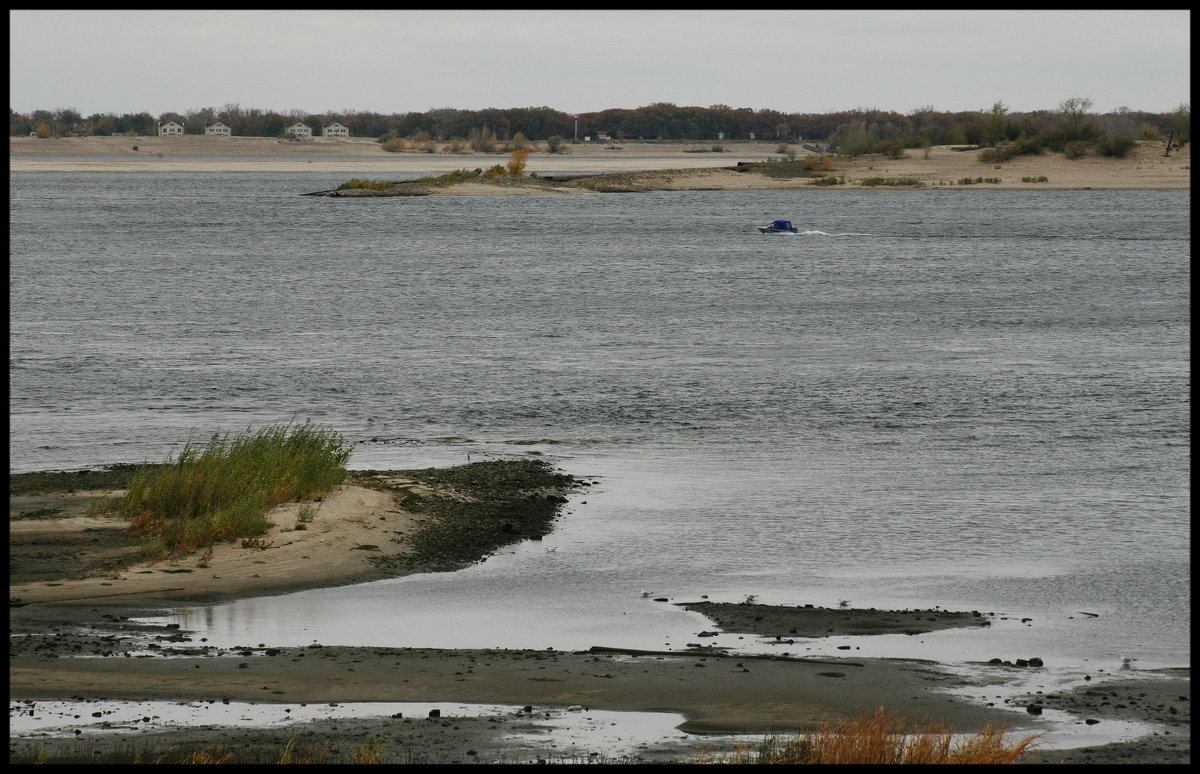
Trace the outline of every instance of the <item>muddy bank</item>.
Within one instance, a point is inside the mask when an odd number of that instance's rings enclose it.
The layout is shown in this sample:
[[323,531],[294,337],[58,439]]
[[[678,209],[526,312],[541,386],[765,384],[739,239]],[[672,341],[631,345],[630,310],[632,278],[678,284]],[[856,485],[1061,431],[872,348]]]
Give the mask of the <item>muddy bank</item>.
[[[150,609],[48,605],[31,605],[10,610],[10,711],[37,711],[36,702],[71,700],[85,718],[91,703],[106,701],[251,702],[255,703],[454,702],[531,707],[550,713],[579,709],[679,713],[684,717],[679,736],[690,735],[685,745],[664,747],[661,760],[679,760],[703,746],[712,746],[708,735],[810,730],[830,719],[850,717],[878,707],[970,732],[991,724],[1018,725],[1022,718],[936,692],[956,680],[931,663],[899,660],[797,659],[770,657],[727,657],[703,651],[644,655],[583,651],[340,647],[266,648],[254,643],[219,649],[172,625],[147,625],[131,619],[156,613]],[[138,738],[188,751],[237,738],[239,756],[271,756],[297,731],[334,741],[343,753],[372,735],[383,734],[397,755],[418,746],[447,762],[475,760],[469,751],[497,757],[514,744],[505,737],[515,722],[407,723],[394,719],[337,721],[335,729],[301,722],[278,728],[224,730],[164,728],[150,720],[138,725]],[[121,741],[89,728],[76,739],[12,739],[10,750],[28,752],[36,741],[60,756],[89,744],[106,755],[122,753]]]
[[104,498],[121,492],[136,468],[131,466],[94,471],[10,475],[10,604],[89,603],[107,599],[208,602],[375,580],[423,571],[447,571],[462,568],[513,542],[539,538],[550,530],[569,494],[584,485],[540,460],[495,460],[439,470],[354,471],[343,485],[317,502],[312,520],[300,517],[301,503],[284,504],[268,514],[273,526],[257,539],[217,543],[195,554],[147,560],[123,518],[109,514],[91,515],[89,509]]
[[888,610],[816,607],[812,605],[796,606],[776,606],[751,603],[720,603],[706,602],[679,603],[680,607],[705,615],[726,631],[757,634],[765,637],[788,638],[815,638],[831,636],[891,634],[921,634],[949,628],[990,626],[995,613],[948,611],[939,609],[919,610]]
[[374,566],[400,574],[452,571],[474,564],[505,545],[524,540],[541,540],[552,528],[569,493],[592,484],[553,470],[541,461],[489,461],[448,468],[432,468],[403,471],[355,471],[354,481],[395,493],[399,507],[421,517],[413,530],[391,541],[406,546],[411,550],[370,558]]
[[1081,764],[1095,763],[1181,764],[1190,762],[1190,669],[1165,669],[1139,675],[1133,672],[1116,680],[1094,685],[1084,685],[1071,690],[1018,697],[1017,702],[1071,713],[1090,726],[1102,727],[1106,721],[1119,720],[1155,723],[1159,728],[1148,737],[1128,742],[1069,750],[1043,751],[1032,755],[1029,762]]
[[[347,760],[368,744],[382,744],[390,762],[495,762],[513,753],[512,729],[540,720],[510,709],[530,707],[551,715],[572,710],[672,712],[684,716],[677,741],[623,762],[681,761],[719,734],[803,731],[881,707],[919,722],[936,722],[967,733],[991,724],[1036,730],[1037,717],[954,697],[944,691],[964,682],[930,661],[739,656],[703,646],[712,628],[786,638],[929,631],[954,626],[986,626],[992,615],[979,611],[910,610],[892,611],[697,602],[682,604],[713,622],[696,631],[697,645],[685,651],[653,653],[600,648],[583,651],[336,647],[268,648],[254,642],[220,649],[176,625],[140,624],[136,619],[158,617],[180,600],[225,599],[418,571],[458,569],[515,540],[537,540],[551,529],[565,498],[590,484],[540,465],[481,463],[445,469],[355,472],[353,486],[326,501],[311,524],[297,531],[294,514],[281,514],[275,543],[266,548],[230,546],[203,561],[195,555],[131,573],[132,565],[96,571],[106,551],[132,549],[117,525],[95,526],[87,503],[124,485],[115,471],[10,479],[10,539],[26,540],[10,567],[25,598],[10,608],[10,718],[39,711],[38,702],[65,700],[81,716],[102,701],[243,702],[257,707],[338,702],[449,702],[507,705],[504,718],[366,718],[284,723],[273,727],[177,727],[151,719],[138,723],[133,737],[91,727],[67,738],[10,734],[10,760],[27,760],[44,749],[52,760],[171,760],[214,745],[245,762],[268,761],[292,741],[329,763]],[[1096,686],[1097,693],[1029,698],[1104,722],[1109,711],[1160,724],[1166,732],[1136,742],[1046,755],[1052,761],[1133,762],[1171,760],[1189,751],[1188,677],[1182,673],[1157,688]],[[58,580],[44,580],[51,567],[62,573]]]

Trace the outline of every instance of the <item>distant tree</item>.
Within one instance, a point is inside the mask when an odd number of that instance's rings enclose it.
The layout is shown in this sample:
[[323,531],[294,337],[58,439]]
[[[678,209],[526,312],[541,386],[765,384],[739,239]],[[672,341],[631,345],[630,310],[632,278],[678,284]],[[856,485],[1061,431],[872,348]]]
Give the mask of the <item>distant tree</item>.
[[1072,143],[1086,143],[1095,139],[1100,133],[1090,112],[1093,104],[1089,98],[1073,97],[1060,103],[1049,125],[1038,134],[1039,141],[1051,150],[1067,152],[1069,156],[1078,157],[1078,146],[1072,146],[1069,152],[1067,146]]
[[1123,135],[1132,135],[1134,131],[1135,123],[1132,111],[1126,106],[1119,106],[1111,112],[1105,115],[1100,119],[1104,130],[1110,134]]
[[185,133],[194,134],[203,134],[207,125],[215,120],[215,109],[211,107],[205,108],[190,109],[186,112],[184,121]]
[[1100,137],[1096,142],[1096,150],[1099,155],[1111,157],[1124,158],[1136,147],[1136,141],[1131,134],[1107,134]]
[[35,131],[38,138],[49,138],[51,135],[51,127],[49,123],[45,121],[41,121],[36,126]]
[[1060,103],[1058,113],[1061,124],[1076,138],[1080,138],[1094,128],[1091,113],[1093,105],[1092,100],[1087,98],[1073,97]]
[[34,131],[34,125],[27,115],[15,112],[10,107],[10,136],[25,136]]
[[526,148],[518,148],[513,150],[510,159],[506,164],[507,174],[512,177],[520,177],[525,169],[529,153]]
[[996,101],[989,112],[981,113],[979,142],[981,145],[994,146],[1008,138],[1008,121],[1004,118],[1009,108],[1001,101]]
[[1190,103],[1181,103],[1173,113],[1171,127],[1174,133],[1174,142],[1180,147],[1190,141]]
[[564,140],[560,135],[552,135],[546,139],[548,153],[560,153],[562,149]]
[[855,122],[840,126],[830,139],[830,146],[839,154],[849,156],[855,156],[870,152],[871,148],[876,144],[877,139],[862,122]]
[[1135,132],[1135,137],[1140,140],[1157,141],[1162,139],[1161,133],[1157,126],[1148,122],[1144,122],[1138,126]]
[[55,108],[51,113],[52,120],[50,122],[52,135],[59,136],[68,136],[72,134],[75,128],[83,119],[82,115],[78,111],[73,108]]
[[888,158],[895,160],[905,158],[905,144],[903,140],[897,139],[882,142],[878,150]]
[[1065,119],[1070,121],[1079,122],[1083,121],[1090,113],[1094,103],[1090,98],[1073,97],[1062,101],[1058,107],[1059,114]]

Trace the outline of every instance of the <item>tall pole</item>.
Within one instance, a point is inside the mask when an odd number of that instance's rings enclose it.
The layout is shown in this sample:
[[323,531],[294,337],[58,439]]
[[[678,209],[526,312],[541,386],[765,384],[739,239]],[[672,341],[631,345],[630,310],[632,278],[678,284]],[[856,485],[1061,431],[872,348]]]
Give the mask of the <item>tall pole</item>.
[[578,121],[579,115],[574,115],[573,117],[575,122],[574,125],[574,141],[578,143]]

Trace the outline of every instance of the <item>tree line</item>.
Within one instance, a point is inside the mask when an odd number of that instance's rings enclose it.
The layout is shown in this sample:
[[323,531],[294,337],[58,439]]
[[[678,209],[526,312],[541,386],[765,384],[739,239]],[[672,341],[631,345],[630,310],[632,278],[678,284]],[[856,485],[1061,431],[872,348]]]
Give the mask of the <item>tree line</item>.
[[158,124],[173,121],[183,124],[185,134],[203,134],[206,126],[216,120],[227,124],[235,136],[284,137],[286,126],[299,119],[319,133],[320,127],[336,120],[349,128],[352,136],[377,138],[380,142],[415,137],[445,143],[470,143],[483,136],[506,142],[519,135],[530,141],[573,140],[605,133],[614,140],[708,141],[753,139],[783,143],[825,143],[830,151],[851,155],[887,149],[951,144],[989,146],[1035,142],[1059,150],[1072,141],[1094,143],[1115,138],[1156,139],[1170,136],[1178,143],[1190,141],[1190,106],[1184,103],[1168,114],[1138,111],[1123,107],[1101,114],[1092,111],[1092,100],[1073,96],[1052,109],[1012,112],[1001,100],[980,111],[939,112],[930,104],[905,113],[868,108],[825,113],[786,113],[771,109],[733,108],[727,105],[700,107],[661,102],[632,109],[616,108],[574,115],[548,107],[467,109],[438,108],[425,111],[387,114],[367,111],[312,113],[300,110],[280,112],[231,104],[156,115],[148,113],[96,113],[86,117],[70,107],[19,113],[10,109],[10,136],[69,136],[156,135]]

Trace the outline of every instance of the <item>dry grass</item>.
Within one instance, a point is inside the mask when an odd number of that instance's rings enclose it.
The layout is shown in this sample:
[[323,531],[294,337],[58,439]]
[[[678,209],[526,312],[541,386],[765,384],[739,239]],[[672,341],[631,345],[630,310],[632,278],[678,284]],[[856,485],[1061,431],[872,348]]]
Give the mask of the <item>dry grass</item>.
[[152,762],[159,765],[196,765],[227,764],[232,762],[235,754],[219,747],[211,746],[203,748],[173,759],[177,755],[172,751],[164,752]]
[[837,723],[823,724],[816,732],[789,737],[768,737],[755,747],[745,745],[724,756],[702,755],[691,761],[695,763],[771,764],[1014,764],[1031,749],[1039,735],[1035,734],[1013,743],[1005,738],[1006,729],[989,727],[976,734],[962,737],[956,744],[954,735],[944,727],[931,725],[912,731],[905,720],[885,713],[882,707],[873,714]]

